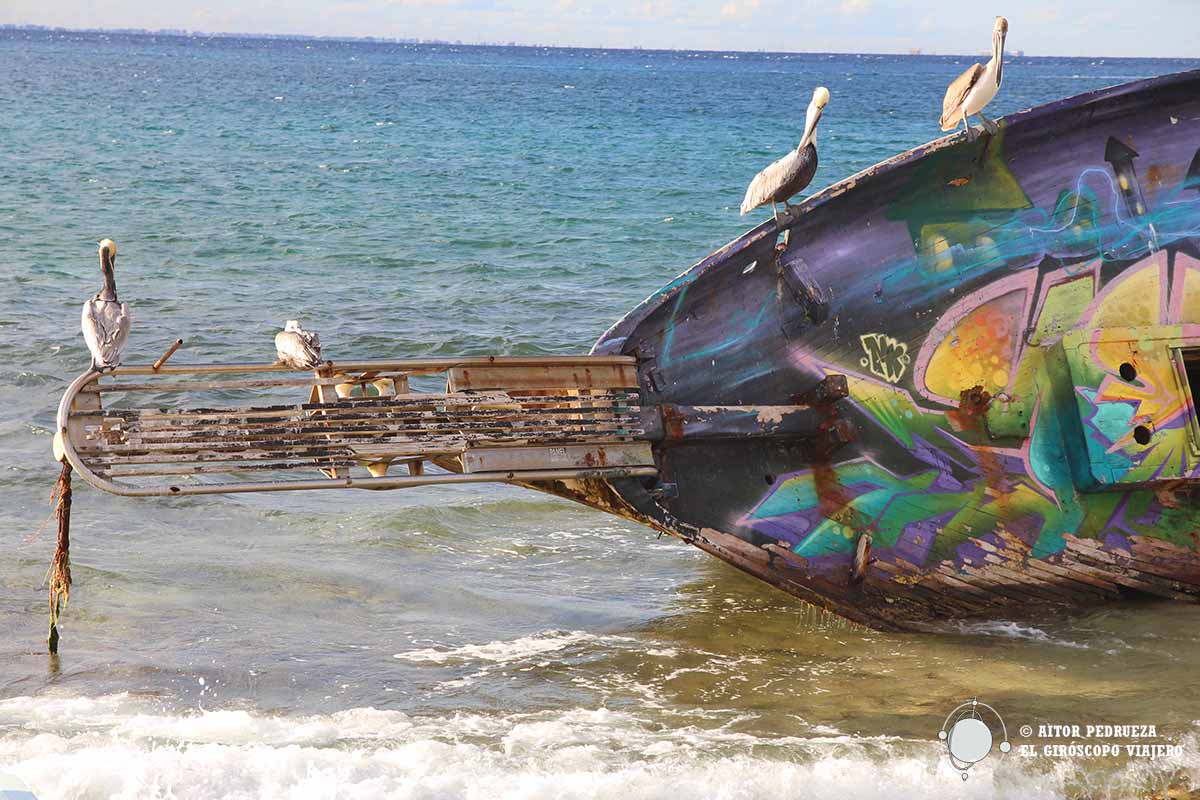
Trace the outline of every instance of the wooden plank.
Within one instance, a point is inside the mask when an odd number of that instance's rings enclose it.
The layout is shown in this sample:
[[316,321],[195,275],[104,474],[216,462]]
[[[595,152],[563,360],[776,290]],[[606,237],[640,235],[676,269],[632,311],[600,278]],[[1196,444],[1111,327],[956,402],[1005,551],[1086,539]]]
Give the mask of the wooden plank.
[[1034,575],[1013,565],[1013,562],[988,554],[985,558],[985,564],[971,568],[999,580],[1019,589],[1023,587],[1032,593],[1051,601],[1069,604],[1078,601],[1082,592],[1063,585],[1063,581],[1057,580],[1052,581]]
[[[411,423],[338,425],[333,431],[353,440],[364,436],[397,437],[409,436],[416,437],[449,433],[536,439],[580,438],[598,441],[622,441],[640,437],[641,430],[628,421],[578,420],[568,424],[530,420],[515,422],[508,421],[440,422],[423,425]],[[118,427],[86,429],[83,442],[75,442],[87,449],[99,449],[127,444],[165,444],[250,442],[278,437],[305,438],[326,433],[320,426],[310,421],[298,421],[288,425],[277,425],[266,428],[242,427],[210,428],[199,430],[153,431],[148,433]]]
[[583,468],[618,466],[654,466],[654,460],[649,442],[622,444],[569,444],[548,446],[486,447],[469,447],[462,453],[464,473],[538,469]]
[[[241,463],[233,464],[196,464],[175,467],[151,465],[146,469],[125,468],[113,469],[96,469],[97,473],[108,478],[130,478],[154,476],[217,474],[263,471],[282,472],[304,469],[317,470],[318,466],[311,458],[307,464],[289,462]],[[344,460],[336,462],[339,466],[349,467],[357,465],[357,460]]]
[[137,421],[109,420],[102,425],[98,416],[95,422],[83,426],[85,433],[122,432],[130,436],[173,436],[184,433],[198,436],[228,431],[269,433],[313,426],[316,421],[324,423],[334,422],[346,429],[360,429],[375,428],[393,430],[409,428],[422,430],[439,426],[510,427],[514,426],[571,427],[603,425],[614,427],[640,427],[641,416],[634,414],[548,414],[537,410],[520,413],[465,412],[450,414],[436,412],[382,413],[363,415],[337,415],[323,416],[303,414],[258,421],[244,420],[223,420],[211,422],[192,422],[181,424],[144,424]]
[[426,455],[457,455],[466,445],[466,441],[447,438],[420,442],[402,442],[335,447],[321,444],[303,447],[251,448],[228,452],[212,451],[184,454],[162,453],[85,457],[84,462],[92,468],[104,468],[143,464],[174,464],[226,462],[297,461],[312,465],[315,459],[341,458],[345,459],[372,458],[377,456],[414,457]]
[[891,584],[907,586],[910,591],[921,598],[920,602],[928,608],[942,610],[949,609],[961,614],[974,614],[987,609],[987,604],[964,598],[957,592],[934,588],[927,585],[928,577],[919,571],[910,571],[880,558],[870,564],[872,571],[877,570],[892,577]]
[[[103,413],[101,395],[97,393],[81,393],[74,397],[71,404],[70,415],[67,421],[67,430],[66,434],[72,443],[79,441],[85,436],[86,419],[90,419]],[[92,381],[88,386],[94,386],[96,381]]]
[[334,445],[352,444],[366,440],[399,441],[420,441],[440,435],[452,435],[475,441],[546,442],[571,441],[617,442],[633,439],[632,432],[629,428],[597,425],[580,425],[573,428],[556,426],[506,427],[453,425],[421,428],[391,429],[380,428],[342,429],[327,434],[319,428],[307,427],[292,431],[286,430],[268,434],[239,435],[235,430],[223,435],[211,432],[202,437],[192,437],[185,434],[175,437],[142,437],[134,435],[121,435],[116,443],[97,437],[74,443],[80,452],[112,454],[159,451],[183,453],[204,450],[226,450],[258,445],[302,445],[317,441],[326,441]]
[[1069,570],[1045,563],[1042,559],[1023,557],[1029,553],[1029,547],[1014,536],[1011,540],[1021,547],[1019,553],[1000,549],[983,539],[976,539],[972,542],[985,551],[988,563],[996,564],[1007,567],[1015,571],[1029,574],[1039,581],[1066,586],[1072,591],[1092,596],[1110,598],[1120,594],[1115,585],[1100,582],[1090,577],[1071,573]]
[[1106,549],[1102,543],[1096,540],[1073,537],[1072,544],[1094,556],[1098,560],[1117,565],[1138,573],[1146,579],[1162,581],[1173,589],[1195,593],[1200,593],[1200,587],[1193,583],[1190,575],[1179,575],[1179,569],[1185,565],[1180,564],[1177,558],[1168,558],[1165,563],[1159,558],[1147,557],[1136,550],[1119,549],[1115,550]]
[[[592,365],[636,365],[636,359],[631,356],[610,355],[566,356],[473,356],[397,359],[369,359],[330,361],[337,372],[381,371],[401,371],[411,374],[436,374],[458,366],[488,366],[492,365],[511,366],[587,364]],[[114,370],[114,375],[195,374],[247,373],[295,373],[295,369],[271,362],[260,363],[190,364],[173,363],[164,365],[156,372],[150,364],[124,364]]]
[[1147,575],[1130,566],[1112,554],[1101,549],[1101,545],[1090,540],[1064,535],[1067,547],[1062,554],[1063,559],[1075,563],[1086,565],[1101,571],[1112,581],[1122,586],[1143,592],[1178,600],[1194,600],[1195,596],[1179,590],[1179,584]]
[[[144,409],[111,408],[103,412],[105,419],[166,421],[171,420],[188,421],[208,419],[268,419],[312,411],[349,416],[388,412],[401,413],[431,411],[458,413],[463,409],[480,413],[502,413],[507,410],[534,409],[547,412],[578,413],[577,398],[572,396],[540,397],[534,402],[516,402],[506,393],[482,394],[416,394],[377,398],[350,398],[328,403],[305,403],[168,410],[164,408]],[[598,396],[593,403],[597,411],[617,413],[639,413],[640,403],[637,394],[621,392]]]
[[452,392],[491,389],[525,390],[573,388],[577,389],[610,388],[638,388],[638,383],[636,366],[632,364],[592,364],[585,362],[566,365],[535,365],[519,367],[493,365],[485,366],[461,366],[448,370],[448,390]]

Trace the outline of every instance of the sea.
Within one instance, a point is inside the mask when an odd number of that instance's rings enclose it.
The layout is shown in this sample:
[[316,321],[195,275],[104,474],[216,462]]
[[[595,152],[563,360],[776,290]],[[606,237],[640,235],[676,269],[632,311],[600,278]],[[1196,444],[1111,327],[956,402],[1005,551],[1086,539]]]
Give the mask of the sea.
[[[751,176],[797,143],[814,86],[832,92],[819,132],[820,166],[812,191],[937,136],[943,90],[975,57],[564,49],[3,30],[0,34],[0,719],[0,770],[42,799],[73,798],[747,799],[1176,797],[1200,786],[1200,607],[1152,602],[1037,619],[957,623],[921,635],[870,632],[813,609],[675,540],[564,500],[505,486],[436,487],[381,493],[294,493],[156,500],[112,497],[76,481],[72,527],[73,591],[62,621],[61,654],[48,656],[46,574],[56,542],[49,498],[58,471],[50,450],[58,397],[89,360],[79,329],[80,304],[100,288],[96,241],[109,236],[119,244],[117,283],[135,318],[127,361],[150,362],[181,337],[177,362],[269,361],[273,334],[290,318],[318,331],[332,357],[577,354],[654,289],[766,216],[737,210]],[[1013,57],[992,117],[1112,84],[1200,66],[1200,61]],[[1012,749],[956,770],[938,733],[972,700],[996,713]],[[798,34],[797,51],[821,46]]]

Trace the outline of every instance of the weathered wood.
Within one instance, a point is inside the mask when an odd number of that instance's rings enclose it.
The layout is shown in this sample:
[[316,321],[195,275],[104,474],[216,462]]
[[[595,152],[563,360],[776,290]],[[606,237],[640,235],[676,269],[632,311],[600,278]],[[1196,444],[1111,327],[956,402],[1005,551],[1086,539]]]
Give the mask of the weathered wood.
[[[499,413],[510,409],[534,408],[548,412],[577,413],[577,407],[570,405],[576,398],[564,396],[537,399],[537,402],[515,402],[511,396],[503,393],[485,394],[459,394],[399,395],[387,398],[351,398],[336,402],[283,404],[259,406],[240,406],[225,408],[199,408],[170,411],[158,409],[109,409],[103,412],[104,419],[167,420],[235,419],[242,415],[254,419],[284,417],[303,411],[320,410],[329,414],[339,413],[347,415],[362,414],[373,418],[375,412],[393,410],[395,414],[410,411],[435,410],[451,413],[463,408],[477,411]],[[599,411],[637,411],[639,407],[636,395],[624,394],[601,397],[594,401]]]
[[107,455],[88,458],[85,463],[99,467],[111,467],[129,464],[174,464],[228,462],[250,462],[268,460],[292,460],[300,462],[300,466],[314,466],[315,459],[346,458],[415,457],[427,454],[434,455],[458,454],[468,445],[466,440],[447,437],[416,442],[403,441],[387,444],[368,444],[339,446],[333,447],[320,444],[302,447],[260,448],[247,448],[222,452],[214,450],[183,454],[167,453]]
[[497,365],[477,366],[460,366],[448,370],[448,391],[456,391],[494,389],[527,390],[573,388],[638,388],[636,365],[632,364],[593,364],[584,362],[578,364],[556,365],[501,366]]
[[624,441],[633,438],[627,435],[630,429],[596,425],[573,430],[562,427],[505,428],[460,426],[442,426],[424,430],[417,428],[394,430],[379,428],[343,430],[328,433],[315,429],[264,435],[238,436],[234,434],[217,438],[179,438],[149,439],[130,437],[115,443],[98,438],[88,440],[79,448],[81,452],[100,452],[117,455],[125,453],[185,453],[201,451],[234,450],[256,446],[283,446],[312,444],[322,441],[349,444],[364,441],[422,441],[436,438],[440,435],[453,435],[468,441],[546,443],[598,440]]
[[[74,395],[79,417],[66,416],[74,431],[67,450],[100,480],[247,474],[264,475],[299,470],[320,470],[332,481],[345,482],[355,468],[367,469],[378,487],[425,485],[424,460],[431,459],[465,470],[465,451],[475,446],[482,449],[469,459],[473,474],[524,474],[554,469],[561,475],[631,474],[630,469],[654,470],[648,444],[634,444],[642,419],[633,358],[597,359],[472,359],[422,363],[378,362],[369,368],[325,364],[306,380],[288,374],[227,378],[224,373],[272,373],[285,371],[256,365],[200,370],[164,369],[170,380],[77,382]],[[514,377],[516,386],[429,393],[410,392],[409,374],[451,370],[463,365]],[[308,402],[216,405],[161,406],[160,393],[207,397],[261,396],[264,390],[287,391],[308,389]],[[390,464],[405,463],[415,484],[386,478]],[[577,373],[588,381],[628,383],[632,386],[568,385],[563,376]],[[155,396],[156,408],[139,408],[135,404],[140,394]],[[522,377],[535,376],[556,385],[532,387]],[[296,481],[262,480],[264,491]],[[234,491],[252,490],[254,483],[233,482]],[[173,492],[198,493],[197,487],[176,486]],[[140,370],[117,370],[118,375],[147,374]],[[125,493],[152,491],[130,487]],[[203,377],[188,380],[188,371]]]
[[[225,465],[217,464],[196,464],[180,467],[172,467],[153,465],[148,469],[141,470],[128,468],[107,470],[98,468],[97,473],[110,478],[180,475],[221,474],[261,471],[284,471],[297,469],[297,464],[290,462],[278,462],[252,463],[241,462],[234,464]],[[351,467],[359,462],[356,460],[343,460],[336,462],[339,466]],[[313,469],[317,469],[316,464],[309,464]]]
[[[343,372],[396,370],[412,374],[436,374],[459,366],[521,366],[586,364],[593,365],[636,365],[636,359],[630,356],[616,355],[572,356],[471,356],[399,359],[373,359],[328,361],[336,371]],[[270,362],[250,364],[184,364],[166,365],[160,370],[164,374],[282,373],[297,371],[290,367]],[[124,364],[113,370],[112,375],[154,375],[152,364]]]
[[1055,583],[1069,588],[1073,594],[1110,599],[1119,595],[1119,590],[1115,585],[1074,573],[1064,568],[1036,559],[1013,557],[1010,551],[1004,551],[983,540],[975,540],[975,544],[986,552],[988,563],[1009,567],[1015,571],[1025,571],[1039,580],[1048,583]]
[[654,460],[650,445],[645,442],[623,444],[571,444],[491,448],[483,447],[470,447],[463,452],[464,473],[535,469],[600,467],[617,466],[654,466]]
[[183,344],[183,339],[180,338],[175,340],[169,348],[154,363],[151,368],[154,372],[158,372],[162,367]]
[[456,413],[426,412],[321,415],[305,412],[289,417],[274,417],[266,420],[238,419],[217,419],[181,424],[146,425],[136,420],[109,419],[106,423],[95,422],[83,426],[88,434],[117,433],[145,436],[161,435],[165,437],[186,433],[196,435],[210,431],[230,431],[268,433],[293,430],[298,426],[314,426],[314,422],[335,423],[346,429],[380,427],[399,430],[408,427],[428,428],[439,425],[469,425],[498,427],[529,426],[572,427],[602,425],[640,429],[640,416],[630,414],[569,414],[547,413],[543,410],[532,410],[521,413],[467,412]]

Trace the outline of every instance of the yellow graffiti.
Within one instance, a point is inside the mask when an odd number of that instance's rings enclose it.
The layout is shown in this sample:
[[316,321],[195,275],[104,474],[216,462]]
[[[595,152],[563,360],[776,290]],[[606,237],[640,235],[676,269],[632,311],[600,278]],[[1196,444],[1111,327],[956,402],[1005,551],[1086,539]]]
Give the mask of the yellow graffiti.
[[860,335],[860,342],[866,355],[860,362],[861,366],[867,369],[873,374],[891,383],[897,383],[903,376],[911,361],[907,344],[881,333]]

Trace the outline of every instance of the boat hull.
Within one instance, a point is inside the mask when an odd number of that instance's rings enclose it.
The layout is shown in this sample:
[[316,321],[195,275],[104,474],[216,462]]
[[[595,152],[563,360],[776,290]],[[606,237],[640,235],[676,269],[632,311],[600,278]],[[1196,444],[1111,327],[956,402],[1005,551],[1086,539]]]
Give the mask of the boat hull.
[[[701,261],[613,326],[595,345],[592,353],[636,355],[644,407],[658,409],[654,449],[659,478],[535,485],[675,535],[790,593],[874,628],[912,628],[945,618],[1010,615],[1050,606],[1101,603],[1148,595],[1191,601],[1200,596],[1200,432],[1188,377],[1192,348],[1200,346],[1200,76],[1197,71],[1101,90],[1003,119],[1000,134],[969,140],[961,133],[904,154],[816,194],[778,224],[768,221]],[[844,390],[821,394],[833,381]]]

